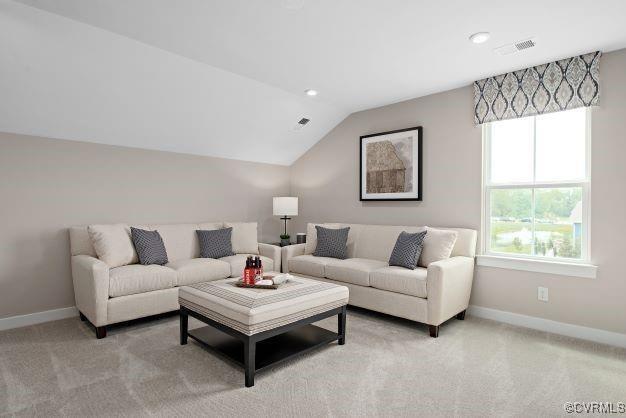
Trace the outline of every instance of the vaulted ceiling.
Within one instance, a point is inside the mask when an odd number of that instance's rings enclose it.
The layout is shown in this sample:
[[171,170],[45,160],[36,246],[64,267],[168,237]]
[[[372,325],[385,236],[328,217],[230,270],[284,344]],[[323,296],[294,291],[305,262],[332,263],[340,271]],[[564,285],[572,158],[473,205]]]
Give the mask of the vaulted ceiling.
[[[476,79],[599,49],[606,52],[626,47],[626,1],[608,0],[593,3],[586,0],[504,2],[500,0],[467,1],[345,0],[19,0],[0,0],[0,130],[44,136],[282,164],[292,163],[350,113],[469,84]],[[495,55],[493,48],[534,36],[537,47],[508,56]],[[491,31],[491,40],[479,46],[468,42],[468,35],[478,31]],[[302,116],[312,120],[304,129],[293,129]],[[302,92],[309,87],[320,91],[317,97],[308,97]]]

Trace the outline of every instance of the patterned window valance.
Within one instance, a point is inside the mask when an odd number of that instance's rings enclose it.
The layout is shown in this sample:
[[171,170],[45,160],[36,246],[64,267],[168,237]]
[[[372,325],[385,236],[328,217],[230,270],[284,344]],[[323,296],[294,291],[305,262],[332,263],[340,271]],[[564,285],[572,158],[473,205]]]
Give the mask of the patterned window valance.
[[533,67],[488,78],[474,82],[474,101],[475,123],[480,124],[500,120],[517,118],[593,105],[597,105],[599,97],[599,61],[602,53],[598,51]]

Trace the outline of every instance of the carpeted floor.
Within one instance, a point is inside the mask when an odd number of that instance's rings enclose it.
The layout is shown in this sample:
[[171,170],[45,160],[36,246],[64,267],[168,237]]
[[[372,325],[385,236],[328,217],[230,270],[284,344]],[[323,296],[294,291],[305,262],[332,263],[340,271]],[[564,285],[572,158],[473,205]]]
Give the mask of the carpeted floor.
[[[469,317],[464,321],[452,320],[442,326],[439,339],[429,339],[425,326],[366,311],[350,309],[348,315],[348,338],[345,346],[331,345],[257,375],[255,388],[243,388],[243,372],[207,351],[191,340],[187,346],[178,346],[178,322],[176,316],[113,328],[106,339],[96,340],[92,330],[77,318],[0,332],[0,414],[23,416],[243,416],[300,417],[343,416],[564,416],[563,403],[577,401],[626,401],[626,350],[586,342]],[[330,329],[335,329],[336,318],[319,322]],[[196,320],[190,320],[190,328],[200,325]]]

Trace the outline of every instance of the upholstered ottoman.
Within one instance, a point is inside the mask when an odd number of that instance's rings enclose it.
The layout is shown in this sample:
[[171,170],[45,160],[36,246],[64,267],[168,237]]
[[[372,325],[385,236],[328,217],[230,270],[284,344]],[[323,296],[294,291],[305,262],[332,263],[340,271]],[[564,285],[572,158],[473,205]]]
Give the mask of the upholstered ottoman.
[[[225,355],[245,368],[245,385],[249,387],[254,385],[255,372],[336,340],[341,345],[345,344],[346,326],[346,308],[349,294],[348,287],[294,276],[293,279],[276,289],[258,289],[242,288],[235,285],[238,279],[226,279],[180,287],[179,292],[180,316],[180,345],[187,344],[187,336]],[[338,332],[335,333],[311,324],[322,319],[338,314]],[[188,330],[188,315],[210,325],[199,329]]]

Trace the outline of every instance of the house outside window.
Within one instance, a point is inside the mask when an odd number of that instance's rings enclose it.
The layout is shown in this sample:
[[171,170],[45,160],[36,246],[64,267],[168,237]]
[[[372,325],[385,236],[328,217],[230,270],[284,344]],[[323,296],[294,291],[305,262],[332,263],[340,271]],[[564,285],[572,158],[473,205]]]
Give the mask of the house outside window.
[[590,111],[587,107],[523,118],[492,122],[483,125],[484,152],[483,183],[484,214],[483,219],[483,253],[488,255],[573,262],[585,262],[589,261]]

